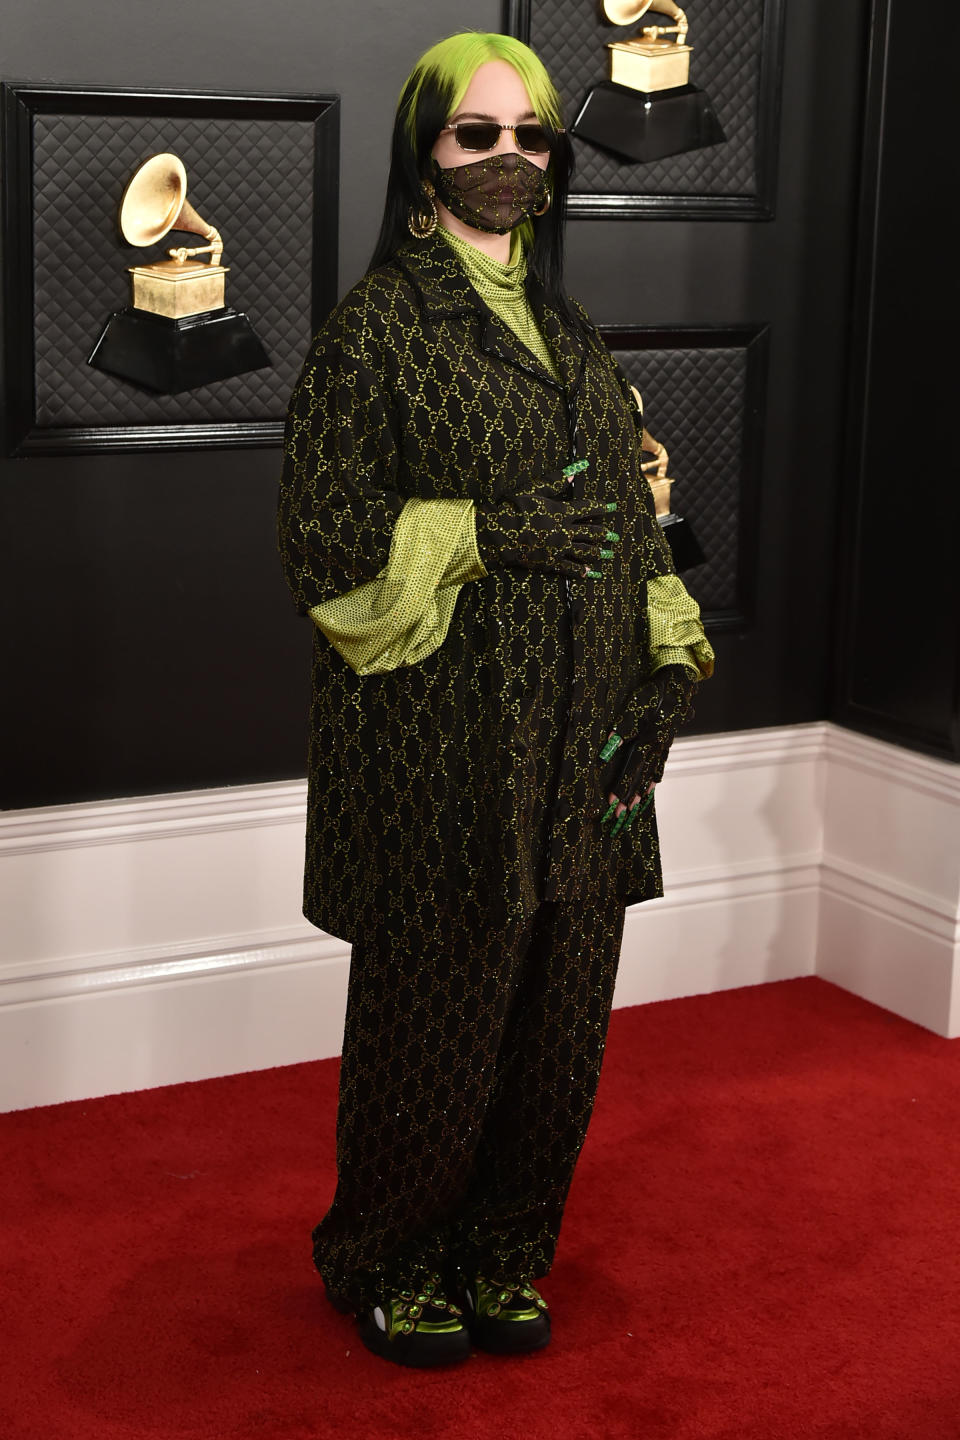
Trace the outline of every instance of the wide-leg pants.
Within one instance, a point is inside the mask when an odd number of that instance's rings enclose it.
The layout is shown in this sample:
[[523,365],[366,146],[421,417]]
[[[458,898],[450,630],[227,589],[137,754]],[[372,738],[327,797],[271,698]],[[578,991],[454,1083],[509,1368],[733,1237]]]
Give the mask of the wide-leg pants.
[[569,906],[544,901],[531,913],[503,911],[499,921],[463,909],[454,915],[428,904],[394,934],[387,916],[377,919],[353,944],[340,1081],[337,1132],[338,1185],[331,1208],[313,1233],[315,1263],[330,1288],[359,1308],[456,1267],[505,1279],[541,1277],[551,1268],[566,1197],[592,1112],[606,1039],[626,907],[614,894]]

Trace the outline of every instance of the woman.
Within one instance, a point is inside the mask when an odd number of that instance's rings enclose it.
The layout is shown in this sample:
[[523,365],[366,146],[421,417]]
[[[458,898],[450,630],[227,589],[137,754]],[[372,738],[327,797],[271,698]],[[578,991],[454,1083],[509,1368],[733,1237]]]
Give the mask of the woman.
[[313,617],[315,633],[304,914],[317,926],[352,942],[337,1129],[338,1186],[332,1206],[314,1232],[314,1258],[333,1304],[356,1315],[362,1341],[375,1353],[408,1366],[462,1360],[473,1345],[500,1352],[532,1351],[550,1340],[550,1315],[533,1281],[550,1271],[565,1200],[595,1097],[627,904],[663,893],[652,792],[695,685],[713,666],[697,608],[677,577],[640,468],[641,421],[626,381],[583,311],[560,291],[563,211],[572,159],[556,92],[532,50],[507,36],[467,33],[439,42],[418,61],[399,99],[383,228],[370,269],[316,335],[293,393],[286,427],[279,530],[284,571],[300,611]]

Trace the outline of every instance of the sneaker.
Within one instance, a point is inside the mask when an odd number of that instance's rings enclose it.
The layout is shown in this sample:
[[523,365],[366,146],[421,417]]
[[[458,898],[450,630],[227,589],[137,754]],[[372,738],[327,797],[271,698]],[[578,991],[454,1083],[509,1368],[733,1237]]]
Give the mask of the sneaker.
[[471,1338],[476,1346],[490,1352],[502,1354],[528,1352],[548,1345],[551,1335],[551,1321],[546,1301],[528,1280],[505,1282],[478,1275],[461,1285],[465,1321]]
[[429,1280],[419,1290],[406,1289],[357,1315],[357,1329],[363,1344],[376,1355],[402,1365],[423,1368],[458,1362],[467,1358],[471,1352],[470,1337],[464,1324],[461,1308],[445,1297],[437,1281]]

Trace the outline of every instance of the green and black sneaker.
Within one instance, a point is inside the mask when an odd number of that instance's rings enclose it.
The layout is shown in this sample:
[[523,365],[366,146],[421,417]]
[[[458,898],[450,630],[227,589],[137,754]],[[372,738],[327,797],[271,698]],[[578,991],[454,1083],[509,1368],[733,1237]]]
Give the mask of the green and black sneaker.
[[470,1336],[465,1326],[461,1309],[443,1294],[438,1280],[426,1281],[419,1290],[406,1289],[384,1300],[368,1311],[357,1313],[356,1324],[362,1343],[376,1355],[401,1365],[423,1368],[458,1362],[469,1357],[471,1351]]
[[499,1354],[523,1353],[541,1348],[549,1343],[551,1335],[551,1321],[546,1301],[527,1279],[505,1282],[478,1275],[471,1279],[462,1281],[460,1287],[465,1321],[474,1345],[486,1351]]

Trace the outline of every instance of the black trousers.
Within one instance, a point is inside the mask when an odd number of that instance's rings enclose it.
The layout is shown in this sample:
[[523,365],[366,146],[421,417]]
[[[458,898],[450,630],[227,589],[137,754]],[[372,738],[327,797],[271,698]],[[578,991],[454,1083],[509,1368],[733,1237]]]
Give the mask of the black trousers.
[[338,1185],[331,1208],[313,1232],[315,1262],[330,1288],[359,1308],[456,1267],[505,1279],[542,1277],[551,1268],[566,1198],[592,1111],[606,1038],[624,924],[625,904],[611,894],[570,907],[543,901],[530,915],[503,908],[495,921],[467,905],[452,913],[425,900],[416,919],[406,913],[392,934],[389,917],[378,919],[353,945],[340,1080],[337,1132]]

